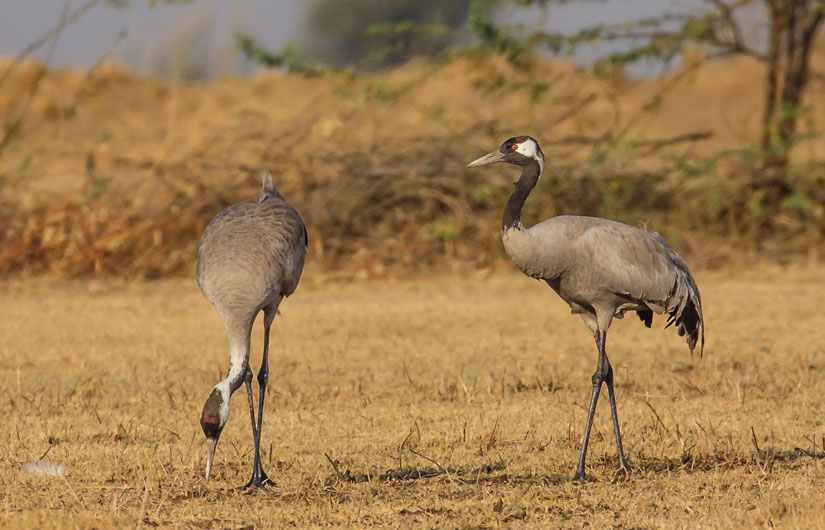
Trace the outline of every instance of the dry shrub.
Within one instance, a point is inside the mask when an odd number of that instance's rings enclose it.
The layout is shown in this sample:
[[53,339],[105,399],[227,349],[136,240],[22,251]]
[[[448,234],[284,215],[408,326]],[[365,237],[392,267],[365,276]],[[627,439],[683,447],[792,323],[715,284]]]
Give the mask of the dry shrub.
[[[292,75],[266,74],[247,80],[226,79],[210,84],[169,84],[135,77],[107,65],[92,74],[62,70],[45,74],[18,136],[0,157],[0,271],[7,273],[45,273],[153,278],[192,271],[201,229],[222,207],[257,194],[259,170],[270,169],[281,191],[301,212],[310,230],[311,262],[337,274],[380,274],[444,266],[465,268],[493,265],[503,256],[497,234],[499,214],[518,172],[512,168],[473,172],[465,169],[466,162],[490,150],[510,135],[530,133],[539,139],[549,159],[548,171],[525,209],[526,222],[562,213],[601,215],[662,231],[689,255],[695,252],[697,240],[732,238],[761,250],[778,241],[775,254],[803,253],[823,237],[819,178],[799,178],[793,183],[796,202],[777,211],[760,211],[758,192],[742,174],[750,170],[734,156],[708,164],[715,147],[732,144],[716,118],[704,132],[672,125],[672,134],[650,138],[636,125],[647,100],[627,81],[597,79],[561,64],[544,64],[536,71],[518,72],[499,62],[458,61],[436,68],[423,62],[361,79],[339,75],[309,80]],[[18,116],[13,102],[29,95],[38,64],[18,68],[7,80],[0,111],[6,119]],[[706,248],[700,253],[713,263],[732,253],[723,244],[715,254]],[[670,112],[666,98],[662,112]]]

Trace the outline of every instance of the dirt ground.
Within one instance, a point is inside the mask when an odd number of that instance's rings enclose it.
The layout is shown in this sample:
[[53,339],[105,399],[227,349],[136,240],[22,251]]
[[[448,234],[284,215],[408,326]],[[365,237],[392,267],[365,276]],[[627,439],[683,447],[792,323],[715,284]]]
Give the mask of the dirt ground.
[[[613,322],[607,347],[616,371],[618,408],[632,476],[615,479],[615,448],[606,398],[600,402],[590,448],[587,484],[572,483],[597,352],[587,329],[547,287],[514,272],[343,283],[306,279],[275,321],[263,438],[264,467],[276,484],[252,495],[237,489],[251,474],[252,442],[244,391],[236,393],[230,418],[219,445],[211,482],[203,484],[204,444],[198,421],[204,398],[229,364],[226,342],[218,317],[191,279],[139,284],[22,280],[0,283],[0,411],[5,421],[0,433],[0,523],[6,527],[110,527],[263,528],[345,526],[450,528],[543,527],[694,528],[825,527],[823,394],[825,390],[825,267],[785,269],[762,267],[701,272],[696,276],[704,298],[708,342],[703,359],[692,359],[684,342],[658,318],[649,331],[635,317]],[[35,476],[24,471],[23,464],[43,456],[66,467],[64,476]],[[253,367],[260,361],[261,322],[254,327]]]

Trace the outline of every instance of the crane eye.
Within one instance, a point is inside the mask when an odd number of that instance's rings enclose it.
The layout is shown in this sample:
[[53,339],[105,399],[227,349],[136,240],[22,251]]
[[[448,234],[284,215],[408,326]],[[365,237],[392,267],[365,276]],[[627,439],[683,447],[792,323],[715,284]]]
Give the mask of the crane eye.
[[515,151],[518,150],[518,146],[517,144],[513,144],[511,147],[511,149]]

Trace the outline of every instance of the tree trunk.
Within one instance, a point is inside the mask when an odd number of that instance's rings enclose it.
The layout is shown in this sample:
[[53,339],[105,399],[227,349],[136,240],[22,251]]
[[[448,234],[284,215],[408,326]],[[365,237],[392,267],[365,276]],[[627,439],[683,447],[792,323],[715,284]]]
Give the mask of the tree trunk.
[[762,140],[761,144],[763,152],[767,152],[774,142],[775,118],[779,88],[781,77],[780,52],[782,41],[784,22],[781,17],[782,11],[779,7],[777,2],[768,2],[770,18],[770,34],[766,75],[766,87],[762,125]]
[[[810,2],[798,1],[794,7],[798,10],[794,14],[795,22],[793,35],[789,35],[787,70],[782,96],[782,102],[781,117],[778,128],[778,139],[784,146],[789,147],[794,138],[804,88],[808,80],[810,49],[823,15],[823,7],[820,2]],[[809,6],[808,13],[804,12],[804,3],[814,4]]]
[[764,169],[773,169],[774,176],[783,173],[788,164],[789,151],[793,143],[804,89],[809,77],[809,63],[811,47],[823,17],[825,5],[822,0],[766,0],[770,16],[770,31],[765,101],[762,124],[763,128],[762,136],[763,164]]

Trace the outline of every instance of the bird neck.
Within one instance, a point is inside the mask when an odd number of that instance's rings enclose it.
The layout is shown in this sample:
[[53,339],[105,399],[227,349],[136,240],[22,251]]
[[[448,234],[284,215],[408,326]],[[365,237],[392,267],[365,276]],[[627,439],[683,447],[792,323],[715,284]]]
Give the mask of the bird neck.
[[248,362],[249,340],[234,341],[230,340],[230,367],[226,377],[215,385],[204,405],[201,421],[201,425],[207,437],[217,438],[229,415],[229,406],[232,394],[244,383],[248,369]]
[[522,166],[522,174],[515,186],[515,188],[508,201],[502,217],[502,231],[505,232],[514,228],[519,229],[523,228],[521,217],[522,210],[527,198],[532,190],[536,185],[542,173],[542,168],[537,161],[532,161]]
[[248,370],[249,338],[245,340],[241,339],[237,340],[230,339],[230,366],[226,377],[222,382],[228,387],[230,397],[243,383]]
[[221,428],[229,415],[229,404],[232,395],[244,382],[248,369],[249,340],[241,338],[235,339],[230,334],[230,366],[226,377],[216,384],[205,404],[202,416],[220,420]]

